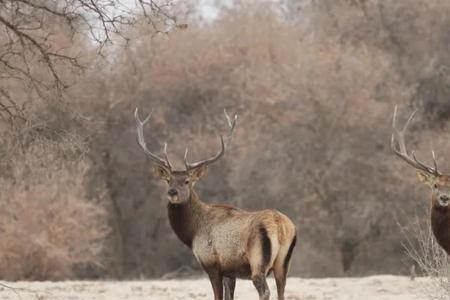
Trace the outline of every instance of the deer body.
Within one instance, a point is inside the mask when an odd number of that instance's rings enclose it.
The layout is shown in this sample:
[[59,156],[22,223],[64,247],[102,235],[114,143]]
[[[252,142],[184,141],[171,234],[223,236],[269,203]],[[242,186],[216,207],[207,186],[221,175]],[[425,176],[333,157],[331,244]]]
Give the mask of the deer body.
[[[439,245],[445,250],[448,255],[450,255],[450,207],[446,205],[444,207],[439,199],[440,196],[433,192],[432,196],[431,205],[431,223],[432,231]],[[450,178],[448,181],[450,186]],[[448,182],[444,179],[444,183]],[[442,176],[446,177],[445,175]]]
[[[252,280],[261,300],[268,300],[270,295],[266,280],[268,273],[273,272],[277,285],[278,299],[283,300],[287,274],[292,253],[296,243],[296,229],[291,220],[283,214],[274,210],[266,210],[251,212],[223,204],[212,204],[201,201],[194,189],[195,183],[206,174],[207,166],[222,156],[225,149],[225,143],[221,136],[221,150],[212,158],[192,164],[187,162],[187,149],[185,155],[186,171],[174,171],[167,157],[166,145],[164,149],[165,159],[161,159],[147,149],[143,136],[143,125],[148,121],[150,116],[143,121],[139,120],[137,109],[135,114],[138,132],[138,141],[142,148],[156,164],[154,171],[155,175],[167,182],[169,187],[168,194],[168,215],[171,226],[178,238],[193,251],[194,256],[209,277],[213,288],[215,300],[234,300],[235,278],[244,278]],[[230,119],[226,114],[231,133],[230,138],[235,125],[236,117],[232,123]]]
[[450,212],[448,208],[437,208],[433,207],[431,213],[431,221],[432,231],[439,245],[445,250],[448,255],[450,255]]
[[[251,265],[264,269],[265,274],[274,267],[282,271],[289,248],[295,239],[295,226],[286,216],[277,211],[267,210],[256,212],[249,212],[230,206],[204,203],[195,195],[185,204],[168,204],[168,215],[173,230],[182,242],[191,248],[197,260],[204,269],[218,268],[224,276],[251,279],[252,273]],[[279,265],[274,265],[276,258]]]

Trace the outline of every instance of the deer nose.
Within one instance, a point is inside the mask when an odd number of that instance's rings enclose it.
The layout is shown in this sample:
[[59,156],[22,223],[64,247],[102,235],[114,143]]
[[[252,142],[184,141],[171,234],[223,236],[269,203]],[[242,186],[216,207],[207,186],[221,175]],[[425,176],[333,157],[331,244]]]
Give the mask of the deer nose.
[[172,188],[173,189],[169,189],[168,194],[169,196],[173,196],[172,197],[177,195],[178,194],[177,190]]
[[441,195],[440,198],[441,201],[446,202],[450,200],[450,197],[446,195]]

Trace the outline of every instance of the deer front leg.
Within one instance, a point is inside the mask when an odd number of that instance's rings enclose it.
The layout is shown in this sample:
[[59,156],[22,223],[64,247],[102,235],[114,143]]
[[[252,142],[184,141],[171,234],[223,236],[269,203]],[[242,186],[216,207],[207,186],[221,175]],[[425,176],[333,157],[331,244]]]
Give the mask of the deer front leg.
[[223,300],[223,277],[218,270],[214,269],[209,269],[207,271],[210,281],[211,282],[214,294],[214,300]]
[[234,295],[236,279],[237,278],[225,277],[223,279],[224,290],[225,292],[225,300],[232,300],[234,299]]

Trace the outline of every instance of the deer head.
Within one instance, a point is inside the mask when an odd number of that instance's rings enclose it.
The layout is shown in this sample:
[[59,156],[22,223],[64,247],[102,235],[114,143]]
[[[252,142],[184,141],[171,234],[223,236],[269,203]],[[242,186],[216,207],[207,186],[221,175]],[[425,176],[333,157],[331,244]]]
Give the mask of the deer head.
[[145,141],[143,131],[144,125],[151,119],[151,113],[143,120],[140,119],[137,107],[135,111],[135,116],[137,128],[137,138],[140,146],[155,165],[153,169],[155,176],[167,182],[168,186],[168,199],[170,203],[176,204],[180,204],[188,202],[191,196],[195,183],[207,173],[207,166],[219,160],[224,154],[230,142],[236,124],[237,116],[236,114],[232,121],[224,109],[224,112],[229,129],[225,144],[224,137],[220,134],[220,141],[221,147],[217,154],[210,158],[192,163],[188,162],[187,156],[188,154],[188,148],[186,148],[184,158],[185,170],[174,170],[174,169],[168,158],[167,151],[167,143],[164,143],[163,158],[156,155],[149,150]]
[[393,123],[393,132],[391,142],[391,147],[395,154],[410,165],[416,169],[419,180],[427,185],[431,188],[433,195],[432,200],[434,206],[447,207],[450,203],[450,175],[443,175],[438,169],[438,168],[434,151],[432,151],[433,167],[431,167],[419,161],[416,157],[413,151],[408,153],[405,143],[405,133],[417,110],[412,113],[404,126],[400,131],[396,126],[397,105],[394,110]]

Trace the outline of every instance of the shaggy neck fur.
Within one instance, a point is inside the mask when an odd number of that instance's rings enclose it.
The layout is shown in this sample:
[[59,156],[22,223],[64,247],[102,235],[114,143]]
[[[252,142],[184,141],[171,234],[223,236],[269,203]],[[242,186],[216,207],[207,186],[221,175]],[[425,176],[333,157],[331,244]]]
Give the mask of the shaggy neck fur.
[[172,228],[180,240],[189,247],[191,248],[193,239],[197,231],[201,221],[204,209],[204,205],[193,190],[191,190],[189,199],[186,203],[180,204],[176,204],[168,203],[168,215],[170,222]]
[[437,241],[442,248],[450,255],[450,211],[449,207],[442,207],[437,204],[437,199],[433,199],[433,204],[431,212],[431,222],[433,234],[435,235]]

